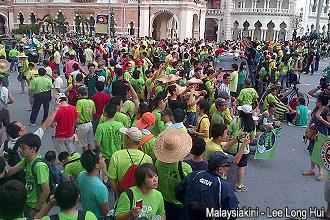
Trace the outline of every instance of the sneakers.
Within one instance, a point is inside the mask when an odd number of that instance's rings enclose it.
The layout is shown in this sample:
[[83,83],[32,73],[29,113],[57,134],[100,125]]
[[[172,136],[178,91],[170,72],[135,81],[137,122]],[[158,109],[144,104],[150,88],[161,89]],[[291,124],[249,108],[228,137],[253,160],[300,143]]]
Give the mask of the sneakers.
[[34,124],[32,123],[27,124],[32,127],[35,127],[36,126],[35,122]]
[[238,186],[235,186],[235,191],[238,192],[244,192],[248,190],[248,188],[244,185],[242,184]]
[[295,125],[290,122],[288,122],[288,125],[292,127],[295,126]]

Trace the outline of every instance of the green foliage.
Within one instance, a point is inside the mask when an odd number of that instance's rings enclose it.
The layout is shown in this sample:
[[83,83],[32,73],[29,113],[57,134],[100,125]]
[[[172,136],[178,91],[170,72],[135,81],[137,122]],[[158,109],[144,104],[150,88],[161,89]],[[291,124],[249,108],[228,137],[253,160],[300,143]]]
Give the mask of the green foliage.
[[40,26],[39,24],[21,24],[23,25],[18,25],[20,26],[16,29],[14,29],[12,30],[13,34],[31,34],[29,33],[39,34]]

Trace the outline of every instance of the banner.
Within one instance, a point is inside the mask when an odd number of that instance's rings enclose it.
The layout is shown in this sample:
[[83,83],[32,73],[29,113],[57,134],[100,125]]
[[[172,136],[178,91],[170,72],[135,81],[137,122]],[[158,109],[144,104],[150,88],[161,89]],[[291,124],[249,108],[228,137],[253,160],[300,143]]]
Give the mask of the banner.
[[314,146],[311,157],[311,161],[314,162],[320,166],[323,167],[329,171],[330,171],[330,139],[326,136],[322,134],[318,133]]
[[277,128],[270,131],[264,132],[258,137],[257,141],[257,145],[254,159],[258,159],[265,160],[273,159],[275,156],[275,150],[276,152],[275,146],[276,140],[279,135],[281,130],[280,128]]
[[109,22],[108,15],[98,15],[96,16],[95,33],[100,34],[106,34],[110,33],[108,31],[109,26],[108,23]]

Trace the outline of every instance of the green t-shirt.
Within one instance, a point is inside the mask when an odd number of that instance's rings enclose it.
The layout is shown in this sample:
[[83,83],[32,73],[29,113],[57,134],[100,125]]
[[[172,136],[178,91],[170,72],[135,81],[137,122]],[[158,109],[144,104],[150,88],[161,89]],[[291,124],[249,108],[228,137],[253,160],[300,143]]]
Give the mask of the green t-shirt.
[[113,153],[121,149],[122,149],[123,143],[123,137],[121,133],[119,131],[120,128],[124,126],[121,122],[116,121],[112,120],[113,121],[107,121],[103,123],[98,125],[96,131],[95,136],[95,140],[100,142],[100,149],[104,158],[106,159],[110,159]]
[[[75,161],[77,159],[81,157],[81,156],[78,152],[74,152],[73,155],[68,158],[68,163],[69,161],[68,165],[67,163],[64,169],[64,174],[69,177],[74,177],[76,179],[78,177],[79,173],[85,170],[82,166],[80,160]],[[71,160],[75,162],[72,162],[70,163]]]
[[40,188],[42,184],[49,182],[49,169],[46,163],[40,162],[36,163],[35,168],[34,166],[36,177],[32,175],[32,165],[36,158],[43,158],[39,155],[37,155],[31,162],[27,162],[25,158],[18,163],[18,167],[25,170],[26,174],[26,178],[25,176],[26,182],[27,196],[27,200],[26,204],[31,207],[34,208],[38,201],[41,188]]
[[[177,199],[175,195],[175,187],[181,180],[178,168],[178,162],[174,163],[165,163],[158,160],[157,160],[155,164],[156,167],[158,172],[158,180],[159,182],[158,189],[162,194],[164,198],[164,200],[170,203],[177,205],[181,205],[181,204]],[[185,176],[186,176],[193,171],[189,164],[182,162],[182,169]]]
[[117,179],[119,183],[120,182],[131,165],[132,165],[131,160],[135,163],[133,164],[153,163],[151,157],[143,152],[137,149],[122,149],[124,150],[119,150],[113,153],[112,158],[111,156],[110,164],[108,170],[108,177],[112,179]]
[[130,80],[133,87],[135,91],[140,99],[142,98],[143,91],[146,83],[145,84],[145,80],[141,77],[139,79],[135,79],[133,78]]
[[299,112],[300,114],[296,121],[296,125],[303,126],[307,126],[308,120],[308,107],[303,105],[299,105],[296,109],[296,112]]
[[239,71],[238,80],[238,85],[243,85],[244,83],[245,78],[246,80],[246,74],[247,76],[246,72],[247,74],[246,70],[242,70],[244,71]]
[[130,121],[130,127],[132,123],[133,120],[134,122],[135,116],[135,104],[134,102],[130,100],[126,100],[123,105],[122,112],[124,112],[125,115],[128,116],[128,117]]
[[[239,134],[243,132],[243,128],[241,125],[241,123],[240,118],[236,118],[238,119],[233,120],[230,125],[229,124],[228,130],[231,134],[229,139],[231,140],[234,139],[239,136]],[[238,145],[238,142],[226,150],[232,154],[237,154],[238,150],[242,143],[241,139]],[[250,145],[247,145],[244,150],[243,154],[249,154],[250,151],[249,146]],[[255,137],[256,133],[256,128],[255,130],[249,133],[250,137]],[[251,138],[250,140],[252,140]]]
[[239,105],[251,105],[255,102],[256,102],[259,97],[255,89],[250,87],[248,88],[243,88],[240,92],[239,96],[237,98]]
[[20,52],[19,51],[15,49],[11,49],[9,52],[8,56],[10,57],[8,58],[17,58],[19,56]]
[[94,100],[86,99],[81,99],[77,101],[76,106],[77,111],[79,114],[79,123],[85,123],[93,121],[93,115],[96,111],[95,105],[93,101]]
[[209,92],[210,89],[214,89],[215,88],[215,84],[209,80],[207,80],[206,84],[205,82],[205,87],[208,92],[208,97],[210,101],[213,101],[214,100],[214,96],[215,92]]
[[223,152],[222,144],[226,143],[224,142],[222,142],[221,145],[217,145],[219,144],[217,144],[212,141],[214,139],[211,139],[207,141],[206,146],[205,154],[205,158],[208,160],[210,154],[211,154],[216,151],[220,151]]
[[269,105],[270,103],[271,105],[271,103],[276,105],[277,104],[280,102],[277,97],[276,97],[270,93],[270,94],[267,95],[264,101],[264,109],[268,109]]
[[219,124],[223,124],[225,123],[224,118],[224,116],[225,118],[224,113],[217,111],[213,113],[211,120],[211,125]]
[[[155,189],[153,189],[146,195],[141,193],[137,186],[136,186],[129,188],[132,190],[133,194],[133,202],[132,207],[134,207],[137,201],[141,200],[142,198],[142,203],[143,207],[139,217],[146,217],[149,219],[153,219],[153,217],[158,216],[165,214],[164,203],[163,197],[161,193]],[[122,192],[120,196],[117,205],[115,212],[115,215],[128,212],[130,211],[130,207],[131,205],[128,197],[126,192]]]
[[116,112],[116,115],[115,113],[113,120],[114,118],[114,121],[120,122],[126,127],[130,127],[131,125],[131,121],[129,117],[125,114],[120,112]]
[[157,137],[163,130],[164,124],[165,124],[164,121],[161,120],[161,115],[159,110],[156,109],[152,112],[156,118],[156,120],[153,127],[151,131],[153,135]]
[[52,89],[53,87],[52,81],[46,76],[39,76],[35,78],[34,78],[31,83],[30,88],[34,93],[40,93],[48,91]]
[[231,80],[229,86],[231,92],[235,92],[237,91],[238,81],[238,73],[237,71],[233,71],[231,74]]
[[[152,158],[153,161],[156,161],[156,158],[154,153],[155,149],[155,145],[156,139],[153,135],[153,137],[146,141],[143,146],[143,151]],[[149,133],[148,131],[148,134],[142,131],[143,135],[143,137],[147,136]]]
[[[63,212],[59,212],[58,214],[59,220],[77,220],[78,216],[78,212],[74,214],[64,214]],[[87,211],[84,219],[87,220],[97,220],[97,218],[93,212],[89,211]],[[41,218],[41,220],[50,220],[50,217],[48,216],[44,216],[46,217]]]

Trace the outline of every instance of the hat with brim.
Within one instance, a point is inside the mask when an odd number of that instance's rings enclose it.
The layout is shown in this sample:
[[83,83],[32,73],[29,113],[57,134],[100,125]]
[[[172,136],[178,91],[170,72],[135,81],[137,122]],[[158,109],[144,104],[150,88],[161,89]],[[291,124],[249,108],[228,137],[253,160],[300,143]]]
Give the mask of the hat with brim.
[[250,105],[241,105],[243,106],[239,106],[236,108],[240,111],[243,111],[245,113],[252,113],[252,106]]
[[195,78],[192,78],[186,82],[187,85],[192,84],[203,84],[203,81],[199,79]]
[[208,159],[209,168],[210,167],[214,169],[221,167],[223,167],[229,164],[231,164],[234,159],[234,156],[227,154],[224,153],[220,151],[216,151],[212,153],[211,153]]
[[25,53],[20,53],[18,57],[19,58],[26,58],[29,57],[25,55]]
[[190,153],[192,146],[192,140],[189,134],[186,132],[179,129],[168,129],[159,134],[157,138],[156,137],[155,151],[155,155],[158,160],[165,163],[174,163],[179,161],[183,159]]
[[142,139],[142,132],[136,127],[126,128],[128,127],[123,127],[119,129],[120,132],[126,135],[133,140],[133,141],[138,142]]
[[163,83],[164,84],[174,82],[182,78],[182,77],[172,74],[168,74],[170,75],[164,75],[163,77],[156,79],[159,81]]
[[0,59],[0,73],[6,73],[9,69],[10,64],[9,63],[6,59]]

